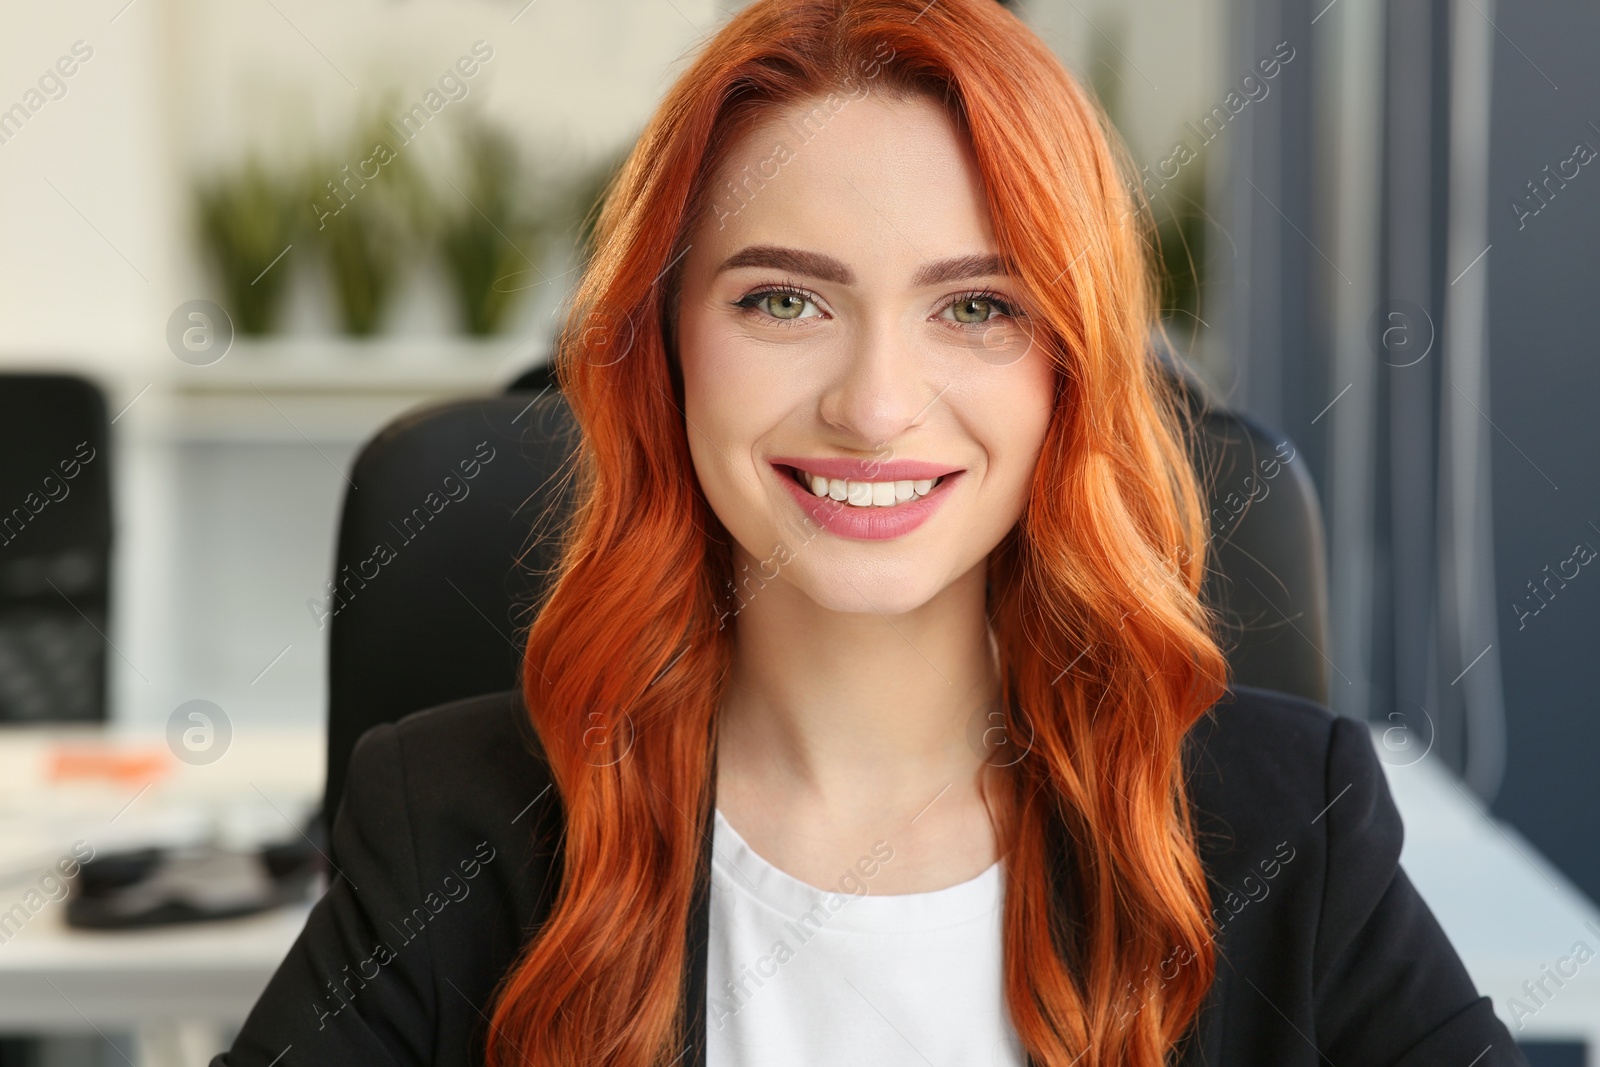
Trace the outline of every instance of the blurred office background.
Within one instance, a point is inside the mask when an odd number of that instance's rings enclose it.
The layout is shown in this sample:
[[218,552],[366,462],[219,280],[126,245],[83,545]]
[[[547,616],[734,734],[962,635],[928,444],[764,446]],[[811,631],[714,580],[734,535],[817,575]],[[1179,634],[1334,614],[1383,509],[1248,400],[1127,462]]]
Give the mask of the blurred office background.
[[[436,399],[497,391],[546,358],[598,189],[691,50],[740,4],[731,0],[211,0],[70,0],[0,10],[0,245],[0,372],[77,373],[99,386],[105,408],[111,554],[101,622],[105,717],[120,730],[161,732],[185,702],[203,699],[225,714],[236,747],[321,730],[327,710],[326,600],[340,505],[359,448],[396,415]],[[1586,564],[1600,546],[1600,373],[1593,314],[1599,268],[1600,10],[1515,0],[1022,0],[1012,5],[1098,95],[1127,141],[1160,227],[1167,326],[1178,349],[1220,399],[1293,439],[1320,495],[1330,566],[1326,658],[1334,708],[1384,727],[1384,759],[1397,773],[1425,755],[1536,879],[1590,910],[1600,894],[1600,714],[1600,581]],[[1514,1030],[1542,1063],[1582,1063],[1583,1004],[1600,1005],[1592,973],[1532,1002]],[[176,1031],[137,1042],[132,1011],[76,1044],[0,1046],[3,1057],[194,1059],[207,1039]],[[1513,1022],[1512,991],[1561,954],[1540,949],[1495,978],[1496,1011]],[[283,779],[285,799],[320,790],[321,762]],[[1533,904],[1513,893],[1499,900],[1508,940]],[[1467,894],[1500,892],[1466,861],[1451,873]],[[1560,951],[1600,936],[1574,924]],[[53,1032],[81,1031],[67,1006]],[[0,479],[25,494],[32,471]]]

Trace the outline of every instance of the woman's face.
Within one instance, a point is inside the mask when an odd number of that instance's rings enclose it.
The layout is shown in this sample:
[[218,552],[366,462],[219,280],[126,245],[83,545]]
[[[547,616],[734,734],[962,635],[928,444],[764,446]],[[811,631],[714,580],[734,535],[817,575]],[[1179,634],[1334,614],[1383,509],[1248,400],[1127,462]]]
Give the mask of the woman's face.
[[688,440],[701,488],[736,542],[734,566],[793,586],[827,610],[893,615],[915,610],[982,563],[1020,516],[1051,411],[1054,369],[1018,308],[1025,295],[1000,264],[975,160],[947,114],[932,101],[837,95],[780,113],[736,146],[713,185],[712,205],[689,238],[677,309],[677,344],[684,378]]

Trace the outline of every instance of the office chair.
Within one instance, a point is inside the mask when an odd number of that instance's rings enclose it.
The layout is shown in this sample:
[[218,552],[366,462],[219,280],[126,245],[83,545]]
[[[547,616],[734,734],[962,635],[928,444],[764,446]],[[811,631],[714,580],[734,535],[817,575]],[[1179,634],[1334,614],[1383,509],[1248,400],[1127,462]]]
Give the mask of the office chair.
[[1170,349],[1157,345],[1156,358],[1185,401],[1194,425],[1188,451],[1206,494],[1210,529],[1209,558],[1201,599],[1216,612],[1233,683],[1290,693],[1325,705],[1330,704],[1330,661],[1327,655],[1327,569],[1323,522],[1317,493],[1304,457],[1287,437],[1221,405]]
[[558,390],[444,402],[403,416],[391,423],[363,448],[350,475],[338,532],[334,578],[311,604],[312,612],[329,632],[329,734],[325,819],[331,825],[354,743],[367,728],[427,707],[516,686],[527,610],[544,588],[543,574],[556,563],[553,541],[532,542],[547,510],[556,533],[570,502],[555,478],[576,443],[576,426]]
[[[334,595],[323,602],[330,630],[328,782],[323,817],[331,822],[342,793],[346,767],[356,740],[367,728],[440,703],[513,688],[518,684],[522,637],[556,552],[550,537],[523,556],[540,516],[548,533],[556,533],[571,502],[554,476],[577,442],[577,428],[546,367],[536,368],[513,383],[507,395],[447,402],[403,417],[382,431],[358,457],[340,523]],[[1315,489],[1287,439],[1211,403],[1177,360],[1162,360],[1198,419],[1191,453],[1209,488],[1215,556],[1203,595],[1223,617],[1234,681],[1327,701],[1324,543]],[[495,453],[469,482],[459,464],[486,447]],[[445,501],[445,478],[456,477],[461,501]],[[424,502],[435,493],[436,515]]]
[[[4,373],[0,375],[0,725],[64,721],[102,721],[107,717],[105,661],[111,534],[108,423],[103,393],[89,380],[65,374]],[[0,1067],[41,1062],[43,1056],[36,1037],[0,1036]]]
[[55,721],[103,721],[106,717],[106,639],[111,538],[109,427],[104,399],[97,386],[78,376],[58,374],[0,373],[0,723]]

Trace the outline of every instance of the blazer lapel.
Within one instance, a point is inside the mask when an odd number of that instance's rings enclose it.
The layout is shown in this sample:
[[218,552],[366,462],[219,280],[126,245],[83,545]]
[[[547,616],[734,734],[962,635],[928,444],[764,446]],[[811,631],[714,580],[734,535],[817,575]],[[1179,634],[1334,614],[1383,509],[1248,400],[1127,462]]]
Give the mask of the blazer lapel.
[[702,816],[701,853],[691,906],[687,937],[687,961],[681,1011],[685,1036],[684,1049],[673,1067],[706,1067],[705,1026],[709,944],[710,882],[715,803],[714,798]]

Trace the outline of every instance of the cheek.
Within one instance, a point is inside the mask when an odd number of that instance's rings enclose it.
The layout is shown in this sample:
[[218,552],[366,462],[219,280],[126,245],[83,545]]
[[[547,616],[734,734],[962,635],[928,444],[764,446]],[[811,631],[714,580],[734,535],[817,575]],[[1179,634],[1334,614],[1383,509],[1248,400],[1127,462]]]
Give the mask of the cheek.
[[754,459],[757,442],[779,419],[779,405],[786,394],[770,363],[763,361],[736,338],[706,327],[688,314],[680,322],[680,361],[684,377],[686,428],[698,477],[710,503],[730,530],[740,526],[736,516],[723,513],[742,500],[754,499],[761,491]]
[[747,443],[759,419],[759,412],[764,402],[770,402],[773,389],[763,379],[759,366],[745,356],[734,339],[689,320],[680,334],[680,356],[685,388],[685,411],[689,421],[688,433],[704,447],[709,441],[728,452],[723,462],[738,460],[737,454],[727,446]]
[[991,514],[994,522],[1007,528],[1017,520],[1026,505],[1038,459],[1053,412],[1055,373],[1046,363],[1043,367],[1015,367],[1016,374],[990,384],[974,399],[972,428],[988,458],[989,469],[985,478],[995,509]]

